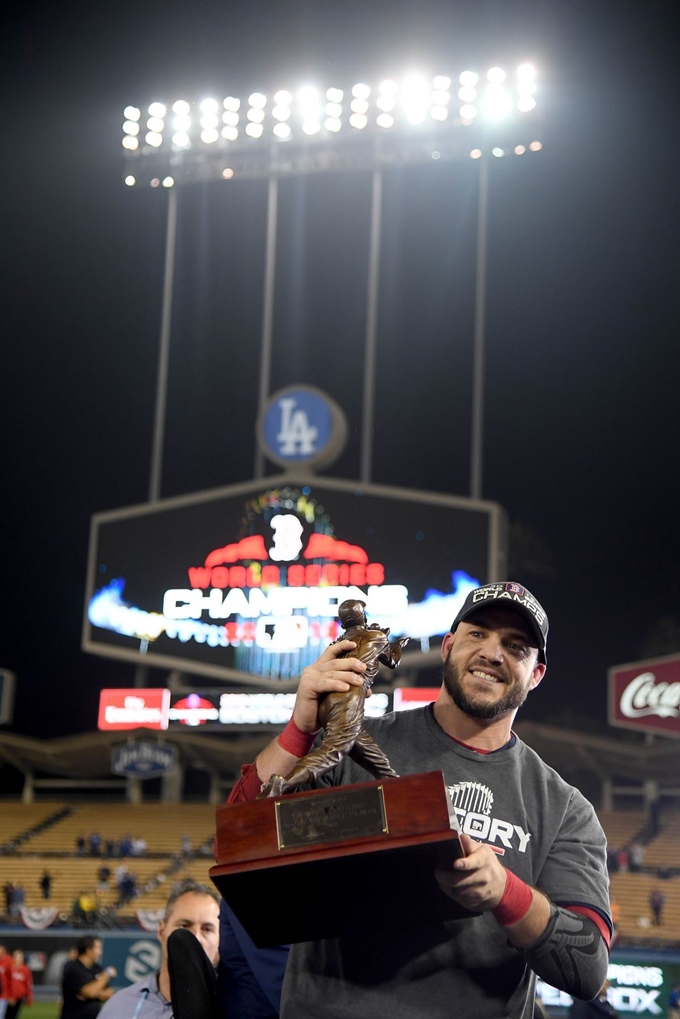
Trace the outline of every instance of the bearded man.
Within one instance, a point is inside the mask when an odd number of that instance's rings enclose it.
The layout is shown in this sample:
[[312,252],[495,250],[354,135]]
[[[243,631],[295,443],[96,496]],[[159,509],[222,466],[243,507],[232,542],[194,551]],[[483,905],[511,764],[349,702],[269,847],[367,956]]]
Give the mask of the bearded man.
[[[596,996],[606,977],[611,926],[604,834],[590,803],[546,764],[511,731],[517,711],[546,672],[547,615],[537,599],[522,585],[508,581],[481,586],[469,594],[442,643],[443,679],[435,704],[364,721],[399,775],[442,770],[460,826],[464,856],[434,874],[443,893],[479,915],[463,919],[369,929],[348,937],[292,945],[280,1003],[282,1019],[409,1019],[442,1019],[455,1013],[457,1019],[531,1019],[536,976],[584,1001]],[[355,646],[347,639],[330,646],[302,675],[291,722],[243,773],[229,800],[254,799],[273,775],[287,775],[308,751],[322,722],[321,706],[330,692],[362,686],[367,666],[356,657],[338,657]],[[348,758],[314,784],[319,787],[365,781],[368,777],[355,760]]]

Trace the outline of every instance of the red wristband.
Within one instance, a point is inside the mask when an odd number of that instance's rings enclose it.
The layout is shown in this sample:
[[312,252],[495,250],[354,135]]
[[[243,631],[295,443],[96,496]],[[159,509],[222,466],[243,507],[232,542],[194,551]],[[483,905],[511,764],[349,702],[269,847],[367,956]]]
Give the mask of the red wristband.
[[282,732],[278,737],[278,742],[281,748],[290,753],[299,759],[306,755],[311,748],[316,738],[316,733],[311,734],[303,732],[299,729],[292,717]]
[[533,900],[532,889],[511,871],[506,869],[506,884],[500,903],[491,911],[501,926],[509,926],[521,920],[529,910]]

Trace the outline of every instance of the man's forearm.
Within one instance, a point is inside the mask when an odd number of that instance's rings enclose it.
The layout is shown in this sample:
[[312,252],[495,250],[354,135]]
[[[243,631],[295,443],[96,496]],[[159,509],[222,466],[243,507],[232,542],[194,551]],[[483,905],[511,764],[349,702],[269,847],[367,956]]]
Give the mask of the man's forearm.
[[296,764],[311,748],[315,738],[315,734],[302,733],[292,720],[280,735],[267,746],[256,759],[254,765],[244,766],[241,777],[232,790],[226,803],[234,803],[253,800],[257,797],[263,784],[267,783],[272,775],[286,776],[292,771]]
[[500,903],[493,910],[493,914],[504,930],[509,940],[520,952],[530,967],[546,982],[579,998],[590,999],[596,995],[606,976],[609,957],[608,944],[602,932],[591,918],[556,905],[540,892],[508,872],[505,891]]
[[507,926],[503,925],[509,941],[518,948],[525,948],[537,942],[544,933],[550,920],[551,912],[551,906],[549,900],[535,888],[530,888],[532,899],[528,910],[522,918]]
[[599,929],[591,919],[549,902],[550,917],[545,930],[534,944],[518,948],[526,962],[543,980],[555,987],[583,1000],[590,1000],[595,997],[605,981],[609,959],[608,947]]
[[310,751],[315,741],[318,729],[311,732],[302,730],[296,723],[294,715],[279,736],[266,747],[256,760],[257,771],[260,778],[263,782],[268,782],[272,775],[287,776],[295,766],[298,761]]
[[299,758],[282,747],[276,738],[258,755],[255,762],[258,775],[262,783],[266,783],[272,775],[276,774],[285,776],[292,770]]
[[[99,997],[106,988],[111,975],[105,969],[88,983],[81,988],[78,996],[86,1000],[104,1000]],[[110,989],[110,995],[114,992]]]

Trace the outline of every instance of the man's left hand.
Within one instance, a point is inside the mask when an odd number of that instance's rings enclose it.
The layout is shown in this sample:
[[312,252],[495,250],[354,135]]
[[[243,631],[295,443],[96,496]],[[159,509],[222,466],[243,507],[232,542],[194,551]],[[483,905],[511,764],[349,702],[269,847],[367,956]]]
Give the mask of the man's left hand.
[[506,872],[497,855],[489,846],[476,841],[462,832],[459,837],[466,855],[454,861],[452,869],[436,868],[435,876],[443,892],[451,898],[457,901],[467,909],[484,912],[494,909],[499,903],[505,890]]

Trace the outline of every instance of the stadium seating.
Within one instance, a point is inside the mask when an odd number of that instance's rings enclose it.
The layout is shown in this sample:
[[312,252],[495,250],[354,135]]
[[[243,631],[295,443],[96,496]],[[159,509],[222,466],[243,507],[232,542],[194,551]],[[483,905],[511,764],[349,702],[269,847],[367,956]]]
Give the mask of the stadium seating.
[[662,820],[662,830],[659,836],[648,844],[645,851],[644,863],[645,867],[651,867],[663,869],[672,868],[680,868],[680,813],[671,814],[665,814]]
[[[21,884],[26,892],[26,906],[35,907],[46,905],[56,906],[61,912],[70,914],[75,899],[82,893],[93,893],[99,884],[97,875],[104,861],[90,858],[65,857],[59,858],[0,856],[0,887],[8,881]],[[114,875],[115,867],[124,862],[136,877],[140,894],[118,911],[121,915],[129,915],[139,908],[159,908],[164,904],[171,883],[188,875],[200,881],[209,882],[208,871],[213,862],[212,858],[202,857],[178,866],[175,861],[145,858],[107,861],[112,872],[108,889],[98,894],[99,906],[106,908],[115,907],[118,897]],[[43,900],[39,882],[46,869],[53,876],[50,901]],[[144,884],[160,876],[161,880],[153,889],[142,893]],[[172,873],[166,873],[172,867]]]
[[[137,909],[159,909],[164,905],[171,883],[186,876],[209,883],[208,872],[213,862],[211,854],[199,851],[210,845],[214,831],[214,807],[208,804],[125,804],[46,802],[28,805],[15,802],[0,802],[0,831],[4,845],[29,832],[17,848],[19,852],[0,855],[0,887],[8,881],[23,884],[27,907],[46,905],[38,882],[46,869],[52,877],[50,905],[56,906],[64,915],[70,915],[74,901],[83,892],[92,894],[99,885],[98,873],[105,862],[111,872],[108,887],[97,894],[101,909],[116,909],[118,894],[115,884],[115,871],[123,862],[136,877],[138,896],[115,913],[119,918],[133,915]],[[677,847],[680,842],[680,814],[666,815],[663,820],[661,835],[646,845],[643,873],[619,873],[612,876],[612,897],[619,909],[618,929],[624,940],[640,942],[657,940],[680,942],[680,874],[663,881],[659,873],[649,873],[649,867],[661,872],[680,867]],[[80,835],[87,839],[93,832],[118,841],[124,836],[144,838],[148,847],[146,856],[106,859],[76,855],[76,840]],[[618,811],[599,813],[610,844],[619,848],[630,843],[645,827],[647,817],[642,811]],[[666,898],[662,926],[653,926],[649,898],[652,887],[659,887]],[[183,836],[190,837],[192,854],[188,859],[181,855]],[[42,830],[41,825],[51,818],[55,819]],[[59,817],[66,805],[70,812]]]
[[606,835],[609,847],[620,848],[629,844],[642,830],[646,825],[648,817],[643,811],[598,811],[598,817]]
[[147,841],[147,853],[169,855],[179,852],[182,838],[186,834],[191,837],[192,848],[196,849],[213,834],[215,826],[215,807],[208,804],[179,804],[145,803],[134,805],[122,803],[108,804],[83,804],[77,803],[71,814],[52,827],[32,839],[27,847],[32,852],[49,852],[74,853],[79,834],[86,838],[95,831],[104,838],[111,837],[119,840],[122,836],[141,837]]
[[[651,940],[680,941],[680,877],[661,881],[657,875],[644,873],[620,873],[612,876],[611,885],[611,899],[618,905],[619,915],[617,926],[620,935],[629,941],[642,942]],[[662,923],[658,927],[652,924],[652,913],[649,903],[649,895],[653,888],[657,888],[665,895],[665,905],[662,915]]]
[[14,801],[0,801],[0,845],[4,846],[20,838],[27,832],[43,823],[51,816],[56,814],[63,808],[63,804],[49,802],[25,804]]
[[[207,882],[213,855],[200,855],[201,848],[211,844],[215,826],[215,807],[208,804],[92,804],[74,803],[70,813],[27,839],[18,848],[20,855],[0,855],[0,888],[8,881],[21,884],[26,891],[25,905],[31,907],[49,904],[70,915],[75,900],[82,893],[94,893],[100,883],[97,875],[105,863],[111,871],[108,887],[98,893],[99,906],[105,908],[115,907],[119,896],[115,883],[115,869],[124,863],[135,876],[138,895],[118,911],[118,915],[130,915],[140,908],[157,909],[165,903],[170,883],[187,875]],[[28,805],[0,802],[0,830],[8,841],[51,816],[57,815],[63,804],[48,803]],[[147,843],[147,854],[140,856],[116,857],[104,860],[99,856],[76,856],[76,839],[81,835],[86,839],[94,832],[119,842],[122,837],[143,838]],[[43,899],[39,882],[46,869],[52,876],[50,903]],[[184,861],[180,853],[184,836],[189,836],[193,858]]]

